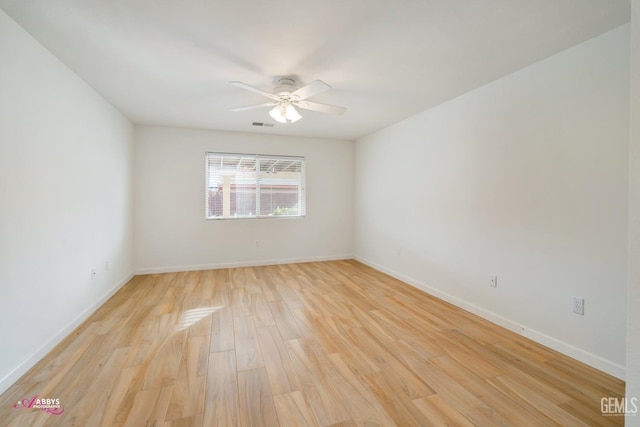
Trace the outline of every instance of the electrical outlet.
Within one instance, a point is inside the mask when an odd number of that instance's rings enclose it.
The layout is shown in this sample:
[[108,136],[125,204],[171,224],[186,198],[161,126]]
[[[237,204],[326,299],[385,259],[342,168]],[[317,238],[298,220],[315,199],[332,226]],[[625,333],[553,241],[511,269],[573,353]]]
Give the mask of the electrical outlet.
[[497,288],[497,277],[496,275],[492,275],[490,278],[490,287],[495,288]]
[[401,254],[401,249],[399,248],[397,248],[396,251],[397,256],[400,256]]
[[573,303],[572,305],[573,309],[573,313],[581,315],[584,315],[584,299],[580,297],[573,297]]
[[91,268],[91,279],[94,279],[97,273],[96,270],[95,266],[94,268]]
[[260,241],[258,240],[255,241],[255,246],[258,247],[260,246]]

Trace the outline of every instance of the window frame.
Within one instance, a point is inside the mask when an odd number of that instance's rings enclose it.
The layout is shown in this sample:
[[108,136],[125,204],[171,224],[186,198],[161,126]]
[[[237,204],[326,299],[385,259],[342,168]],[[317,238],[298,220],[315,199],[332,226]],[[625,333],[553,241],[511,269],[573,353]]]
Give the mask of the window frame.
[[[204,156],[205,160],[205,186],[204,191],[205,195],[204,202],[205,220],[209,221],[228,220],[278,219],[297,219],[306,217],[306,156],[244,153],[213,151],[207,151]],[[210,210],[209,200],[211,187],[210,186],[210,156],[231,157],[237,157],[253,159],[256,161],[255,185],[256,215],[226,216],[209,216]],[[275,159],[285,161],[296,161],[300,162],[300,169],[301,176],[297,183],[300,194],[298,200],[299,206],[297,215],[281,215],[275,214],[263,215],[259,214],[260,204],[261,185],[260,172],[260,160],[273,160]]]

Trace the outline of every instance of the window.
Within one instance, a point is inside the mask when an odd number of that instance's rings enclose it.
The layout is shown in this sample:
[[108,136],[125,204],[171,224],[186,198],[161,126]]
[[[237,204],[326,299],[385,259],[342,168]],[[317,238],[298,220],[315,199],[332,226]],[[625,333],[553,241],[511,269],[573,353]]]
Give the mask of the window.
[[279,217],[300,217],[305,215],[305,159],[301,157],[293,157],[223,153],[206,153],[206,219]]

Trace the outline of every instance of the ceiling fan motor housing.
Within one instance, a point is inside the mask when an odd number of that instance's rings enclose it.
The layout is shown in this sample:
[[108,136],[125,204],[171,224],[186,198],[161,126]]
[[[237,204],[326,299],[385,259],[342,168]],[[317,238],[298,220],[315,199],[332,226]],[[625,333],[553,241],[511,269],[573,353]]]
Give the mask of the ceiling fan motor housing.
[[274,94],[278,96],[287,95],[295,91],[295,85],[294,87],[295,82],[293,79],[285,78],[278,79],[278,85],[274,89]]

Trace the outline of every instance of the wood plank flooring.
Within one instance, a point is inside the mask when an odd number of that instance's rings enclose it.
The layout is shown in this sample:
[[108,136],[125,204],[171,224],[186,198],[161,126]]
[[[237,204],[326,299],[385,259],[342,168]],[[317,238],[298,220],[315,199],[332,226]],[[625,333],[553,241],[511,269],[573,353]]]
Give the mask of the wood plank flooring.
[[[496,326],[355,261],[338,261],[137,276],[0,397],[0,425],[15,426],[426,426],[437,425],[476,426],[552,426],[623,425],[624,418],[601,416],[600,398],[623,396],[625,383]],[[60,399],[65,413],[56,416],[31,408],[13,408],[13,403],[35,396]]]

